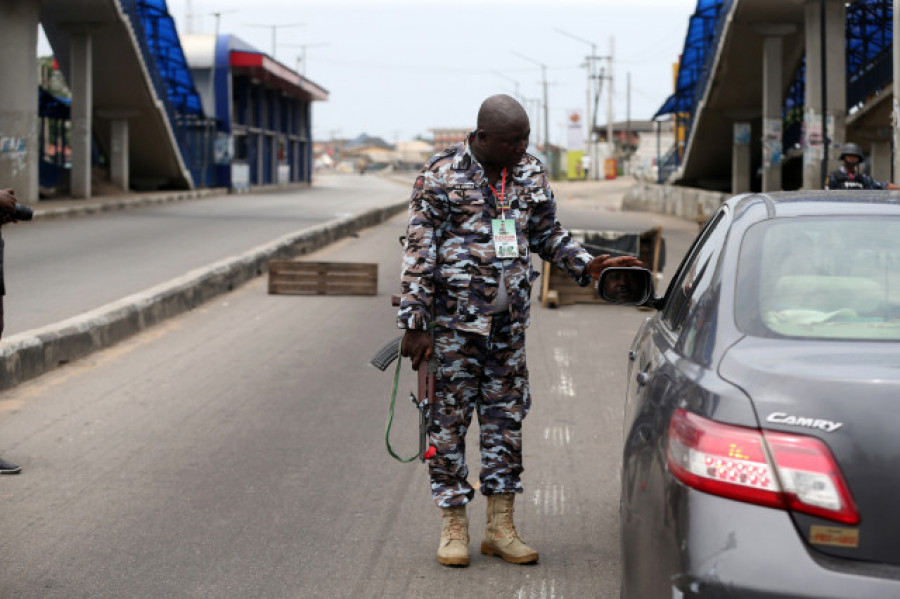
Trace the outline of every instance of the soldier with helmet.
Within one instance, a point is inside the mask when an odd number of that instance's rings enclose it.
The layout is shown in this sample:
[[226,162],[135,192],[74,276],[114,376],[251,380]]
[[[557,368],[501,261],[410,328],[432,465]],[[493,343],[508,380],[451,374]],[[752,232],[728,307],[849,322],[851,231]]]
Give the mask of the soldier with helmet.
[[859,146],[854,143],[845,143],[839,156],[843,164],[840,169],[829,174],[824,189],[835,190],[871,190],[900,189],[900,186],[887,182],[875,180],[871,176],[857,171],[864,157]]

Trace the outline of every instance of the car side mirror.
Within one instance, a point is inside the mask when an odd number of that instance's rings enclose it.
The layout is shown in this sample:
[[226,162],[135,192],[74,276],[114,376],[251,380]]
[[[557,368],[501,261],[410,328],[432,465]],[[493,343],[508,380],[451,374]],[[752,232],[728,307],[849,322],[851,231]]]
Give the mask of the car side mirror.
[[642,306],[649,303],[653,295],[653,275],[648,269],[631,267],[611,267],[603,270],[598,281],[598,294],[601,299],[614,304]]

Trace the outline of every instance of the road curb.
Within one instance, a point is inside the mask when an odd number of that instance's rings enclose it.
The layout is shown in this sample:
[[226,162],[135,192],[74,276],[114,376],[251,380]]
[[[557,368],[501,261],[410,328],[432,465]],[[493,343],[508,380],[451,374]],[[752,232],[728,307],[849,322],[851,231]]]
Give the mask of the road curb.
[[377,225],[407,209],[409,201],[405,200],[387,206],[348,216],[289,234],[240,254],[192,271],[152,288],[129,296],[64,321],[11,336],[0,343],[0,390],[10,388],[101,349],[107,348],[149,327],[190,310],[267,272],[269,260],[294,258],[314,251],[362,229]]

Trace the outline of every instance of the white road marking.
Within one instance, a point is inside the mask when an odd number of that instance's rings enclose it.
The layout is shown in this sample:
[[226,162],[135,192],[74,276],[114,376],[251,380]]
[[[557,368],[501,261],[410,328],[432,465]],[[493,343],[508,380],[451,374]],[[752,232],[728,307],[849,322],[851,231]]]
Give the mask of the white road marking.
[[546,515],[564,515],[566,511],[566,494],[564,485],[556,483],[543,483],[541,487],[535,490],[532,501],[539,513]]
[[567,446],[571,443],[572,435],[572,427],[565,425],[555,425],[544,429],[543,436],[544,440],[551,445],[558,447],[563,447]]
[[568,354],[565,348],[558,347],[554,349],[554,359],[557,365],[559,379],[555,387],[556,391],[562,395],[569,397],[575,396],[573,379],[570,372],[570,366],[571,362]]
[[536,580],[519,588],[516,594],[516,599],[534,599],[538,598],[543,599],[562,599],[563,595],[557,595],[556,586],[557,582],[553,579],[547,580]]

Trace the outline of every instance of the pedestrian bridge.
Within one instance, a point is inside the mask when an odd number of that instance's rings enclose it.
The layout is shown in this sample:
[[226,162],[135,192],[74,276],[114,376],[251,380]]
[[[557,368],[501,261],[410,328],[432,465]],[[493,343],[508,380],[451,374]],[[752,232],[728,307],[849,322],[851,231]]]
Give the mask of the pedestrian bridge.
[[[0,185],[14,188],[22,201],[35,202],[39,196],[39,170],[68,177],[68,197],[91,198],[95,166],[100,165],[114,187],[123,190],[189,189],[193,187],[230,186],[232,170],[243,168],[257,175],[246,180],[248,186],[310,181],[312,164],[310,102],[327,99],[327,91],[254,49],[241,46],[243,62],[236,62],[236,45],[220,36],[209,44],[216,71],[215,97],[201,98],[165,0],[1,0],[0,9],[0,76],[6,85],[0,86]],[[72,99],[58,98],[38,87],[37,25],[42,25],[58,66],[70,90]],[[237,156],[235,137],[248,140],[247,129],[252,129],[254,146]]]
[[[75,141],[86,145],[93,136],[102,153],[110,158],[111,166],[128,169],[127,175],[114,167],[113,181],[127,189],[129,183],[139,188],[191,188],[193,180],[179,142],[178,120],[190,114],[202,119],[199,99],[192,103],[192,81],[183,55],[172,25],[166,22],[165,3],[139,2],[135,0],[45,0],[41,3],[40,20],[60,68],[73,91],[72,120]],[[164,45],[169,57],[168,63],[161,65],[157,59]]]
[[871,173],[879,179],[891,179],[891,145],[894,135],[891,119],[894,75],[893,54],[893,0],[859,0],[847,3],[841,0],[699,0],[689,23],[675,89],[654,118],[673,117],[679,141],[661,162],[660,179],[681,185],[733,192],[821,187],[823,174],[836,167],[839,148],[846,141],[858,142],[868,154]]

